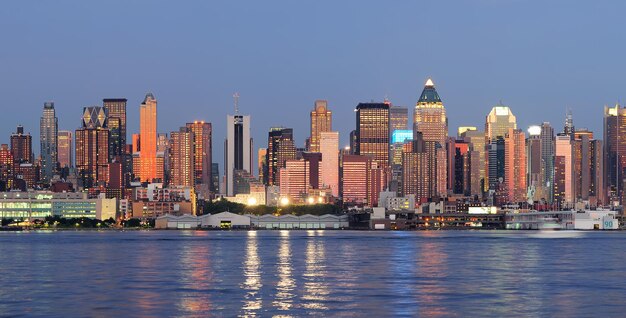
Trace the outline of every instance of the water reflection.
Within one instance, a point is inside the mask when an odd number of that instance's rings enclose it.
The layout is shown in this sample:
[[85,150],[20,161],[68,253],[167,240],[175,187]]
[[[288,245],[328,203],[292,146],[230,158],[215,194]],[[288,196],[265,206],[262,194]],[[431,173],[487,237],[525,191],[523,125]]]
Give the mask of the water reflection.
[[245,280],[240,287],[245,291],[243,308],[242,306],[243,315],[247,317],[257,316],[262,306],[262,297],[260,291],[262,286],[261,279],[261,265],[258,253],[258,240],[256,231],[249,231],[248,233],[246,247],[246,256],[243,265],[243,269]]
[[276,290],[275,299],[272,305],[279,310],[283,311],[290,310],[293,305],[293,299],[296,295],[292,294],[296,287],[295,281],[292,276],[293,269],[292,262],[290,231],[284,230],[280,232],[280,245],[278,253],[277,271],[278,279]]
[[447,265],[447,253],[443,249],[442,243],[437,240],[436,233],[425,232],[424,236],[427,237],[420,246],[418,260],[418,274],[422,279],[421,292],[419,293],[420,299],[417,301],[422,305],[417,308],[420,315],[425,317],[444,316],[451,316],[447,306],[442,306],[445,302],[443,298],[448,291],[443,283],[446,281]]
[[304,300],[303,307],[308,309],[323,310],[328,310],[327,303],[329,293],[327,284],[324,280],[327,276],[326,265],[325,244],[324,240],[315,236],[323,236],[324,231],[313,231],[311,230],[307,232],[307,239],[305,255],[304,287],[302,299]]
[[[213,271],[210,266],[209,249],[209,244],[198,244],[196,242],[184,245],[182,249],[180,261],[181,268],[182,292],[180,298],[179,308],[182,312],[193,313],[202,313],[212,310],[212,304],[208,291],[210,287],[210,283]],[[206,232],[197,232],[192,232],[194,236],[206,236]]]

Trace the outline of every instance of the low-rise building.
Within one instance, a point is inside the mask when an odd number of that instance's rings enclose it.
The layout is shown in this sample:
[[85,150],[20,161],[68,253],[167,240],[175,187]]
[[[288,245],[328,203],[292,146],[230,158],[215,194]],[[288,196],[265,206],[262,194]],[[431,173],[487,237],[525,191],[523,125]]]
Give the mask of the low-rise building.
[[341,229],[349,227],[349,220],[348,215],[337,215],[327,214],[318,216],[307,214],[299,216],[293,215],[285,215],[277,216],[270,214],[258,216],[250,215],[251,224],[255,227],[265,229]]
[[0,219],[4,218],[11,219],[26,219],[30,220],[39,219],[43,219],[49,216],[56,216],[66,218],[77,218],[82,217],[93,218],[103,220],[112,217],[115,219],[117,215],[117,204],[116,199],[106,199],[104,195],[101,195],[96,198],[89,198],[87,193],[79,192],[55,193],[47,191],[30,191],[28,192],[8,192],[0,194]]
[[617,218],[617,212],[606,210],[589,210],[585,211],[534,211],[519,213],[507,212],[505,217],[506,229],[529,230],[545,230],[543,229],[558,230],[617,230],[619,227],[619,222]]
[[155,221],[155,229],[196,229],[200,225],[200,221],[198,217],[194,215],[187,214],[183,215],[173,215],[168,214],[157,217]]
[[204,215],[198,217],[202,228],[206,228],[237,229],[250,228],[251,224],[251,219],[249,215],[240,215],[229,212],[222,212],[220,213]]

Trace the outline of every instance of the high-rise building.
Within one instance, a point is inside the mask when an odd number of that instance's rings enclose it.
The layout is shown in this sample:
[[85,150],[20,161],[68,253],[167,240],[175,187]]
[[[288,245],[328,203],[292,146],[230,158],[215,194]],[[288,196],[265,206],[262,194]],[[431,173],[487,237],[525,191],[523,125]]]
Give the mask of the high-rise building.
[[187,123],[187,127],[193,132],[194,140],[194,172],[195,184],[203,184],[210,185],[211,181],[212,157],[212,128],[211,123],[206,123],[203,121],[197,121],[193,123]]
[[603,184],[603,170],[602,141],[594,139],[592,132],[585,129],[576,129],[573,133],[574,138],[571,140],[572,150],[572,174],[573,190],[575,201],[582,201],[587,203],[593,207],[604,204],[605,200],[602,186],[597,186]]
[[626,137],[626,107],[621,107],[618,103],[613,107],[604,106],[604,120],[603,124],[604,142],[604,167],[605,173],[604,182],[605,194],[613,203],[623,196],[624,188],[623,190],[624,171],[626,164]]
[[194,144],[194,133],[190,127],[181,127],[179,131],[173,131],[170,135],[170,184],[176,186],[194,187],[195,183],[195,168],[194,159],[197,158],[194,154],[195,147]]
[[140,106],[140,131],[139,172],[138,177],[141,182],[151,182],[157,178],[158,171],[157,156],[157,101],[152,93],[147,93],[143,101]]
[[[562,162],[558,163],[563,165],[562,170],[560,169],[555,175],[555,184],[559,184],[559,189],[555,190],[554,195],[559,197],[559,201],[554,200],[560,207],[572,207],[574,202],[574,192],[572,178],[573,167],[572,166],[572,137],[569,135],[564,133],[560,133],[556,135],[555,144],[555,157],[562,157]],[[556,180],[557,177],[562,179]]]
[[267,174],[267,148],[259,148],[257,153],[258,167],[258,180],[262,183],[263,183],[265,179],[265,175]]
[[389,131],[392,133],[397,130],[409,130],[408,119],[408,108],[400,106],[390,106],[389,111],[389,124],[390,126]]
[[24,133],[24,129],[22,125],[17,125],[16,132],[11,135],[10,140],[11,153],[12,153],[15,163],[33,163],[34,161],[33,153],[32,148],[32,138],[30,133]]
[[486,154],[485,133],[476,129],[476,127],[459,127],[459,138],[469,144],[471,168],[470,177],[470,194],[473,195],[481,196],[484,191],[488,190],[489,185],[485,168],[486,168]]
[[341,172],[341,188],[340,192],[344,205],[349,206],[366,206],[373,207],[377,205],[379,193],[382,191],[384,178],[383,171],[376,161],[372,160],[372,156],[351,155],[345,153],[342,157],[340,170]]
[[264,181],[265,185],[280,185],[280,180],[279,169],[285,167],[285,161],[296,159],[296,150],[293,138],[293,129],[280,127],[271,127],[268,135],[267,160],[267,174]]
[[526,181],[528,188],[528,200],[537,201],[542,199],[546,199],[549,197],[545,183],[545,167],[543,163],[542,152],[541,126],[532,125],[527,129],[528,137],[526,141],[526,160],[527,174]]
[[73,145],[72,131],[58,131],[58,160],[60,168],[73,168],[73,150],[72,143]]
[[58,119],[56,116],[53,102],[46,102],[44,105],[42,117],[40,119],[40,139],[41,163],[42,181],[49,182],[57,171],[58,161]]
[[310,173],[311,169],[310,162],[304,159],[290,159],[285,162],[285,167],[280,168],[280,184],[279,188],[281,197],[285,197],[289,198],[290,202],[297,203],[303,203],[306,198],[311,187],[310,182]]
[[405,143],[402,155],[402,173],[401,196],[414,196],[417,203],[425,202],[434,196],[433,189],[434,190],[431,170],[435,170],[434,167],[435,164],[432,149],[436,147],[437,142],[432,141],[428,142],[424,142],[421,131],[414,134],[414,139]]
[[426,82],[423,90],[415,106],[414,119],[414,134],[420,132],[424,141],[438,143],[437,147],[430,149],[436,153],[429,155],[437,158],[432,180],[435,187],[434,195],[442,196],[446,195],[448,179],[447,176],[447,162],[448,158],[446,148],[446,143],[448,136],[448,121],[445,108],[436,90],[432,79],[428,78]]
[[219,164],[217,163],[212,163],[212,170],[211,168],[212,178],[211,191],[214,193],[221,193],[220,190],[220,183]]
[[339,196],[339,133],[334,131],[320,133],[320,151],[322,155],[321,172],[321,184],[331,189],[332,196],[337,197]]
[[510,128],[505,137],[505,175],[504,179],[506,185],[508,201],[516,203],[526,201],[527,188],[526,187],[526,156],[525,133],[521,130]]
[[499,188],[499,184],[504,182],[505,174],[505,141],[503,136],[498,136],[487,145],[487,159],[488,165],[487,173],[489,190],[495,191]]
[[516,117],[514,116],[509,107],[502,105],[495,105],[492,109],[486,118],[485,131],[485,135],[486,143],[490,142],[498,137],[504,137],[508,133],[509,129],[517,129]]
[[227,137],[225,141],[225,147],[224,152],[225,158],[224,162],[225,186],[225,192],[227,196],[235,196],[234,177],[235,171],[240,170],[244,170],[252,175],[252,153],[253,142],[250,131],[250,115],[239,115],[236,110],[235,115],[228,115],[226,124],[227,130]]
[[389,141],[390,137],[389,128],[389,105],[384,103],[359,103],[356,109],[356,149],[355,154],[363,156],[370,156],[379,164],[382,169],[386,169],[389,165]]
[[112,159],[117,156],[121,156],[124,152],[127,139],[126,120],[127,99],[121,98],[108,98],[103,100],[103,106],[108,114],[108,125],[110,132],[110,137],[109,154]]
[[5,191],[10,190],[14,169],[13,171],[14,163],[13,156],[7,144],[2,144],[0,147],[0,190]]
[[430,78],[426,81],[425,86],[415,107],[414,120],[414,131],[423,133],[422,134],[424,141],[433,141],[438,142],[444,148],[448,135],[448,120],[446,114],[446,110],[435,88],[433,81]]
[[541,131],[540,135],[541,143],[541,157],[544,177],[543,186],[546,194],[545,198],[549,203],[553,203],[553,196],[554,192],[552,188],[554,187],[554,171],[555,143],[554,130],[547,121],[541,124]]
[[309,146],[308,150],[311,152],[319,152],[320,148],[319,144],[321,132],[325,132],[332,131],[332,112],[328,108],[327,101],[323,100],[316,100],[313,109],[310,114],[311,127],[310,131]]
[[91,188],[108,181],[108,170],[109,157],[108,153],[109,145],[109,132],[106,121],[107,117],[106,110],[98,106],[83,108],[82,126],[75,131],[76,167],[80,179],[84,188]]

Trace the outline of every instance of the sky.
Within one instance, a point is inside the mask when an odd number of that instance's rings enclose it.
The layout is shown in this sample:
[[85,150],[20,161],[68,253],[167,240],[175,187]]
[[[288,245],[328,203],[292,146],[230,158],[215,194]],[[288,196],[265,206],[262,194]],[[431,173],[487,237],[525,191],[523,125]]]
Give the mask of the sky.
[[0,13],[0,143],[6,143],[18,123],[34,136],[34,152],[39,153],[39,123],[44,101],[55,101],[60,130],[74,130],[79,127],[83,106],[102,105],[102,98],[128,98],[128,137],[139,129],[139,105],[148,91],[158,99],[158,132],[168,133],[193,120],[205,120],[213,124],[213,159],[223,167],[223,142],[226,132],[226,115],[233,112],[233,93],[238,91],[240,112],[251,115],[254,148],[266,146],[268,129],[273,126],[293,127],[297,145],[302,147],[309,134],[309,114],[316,99],[327,99],[333,114],[333,128],[339,131],[342,145],[347,145],[349,132],[355,127],[354,107],[360,102],[381,101],[386,97],[395,105],[413,108],[427,78],[431,76],[448,112],[450,135],[456,135],[457,126],[484,126],[485,116],[500,101],[511,108],[521,129],[546,121],[561,132],[567,107],[572,109],[575,126],[592,129],[598,139],[602,138],[603,107],[625,98],[626,37],[623,14],[626,10],[626,1],[556,1],[492,0],[456,1],[110,1],[3,1]]

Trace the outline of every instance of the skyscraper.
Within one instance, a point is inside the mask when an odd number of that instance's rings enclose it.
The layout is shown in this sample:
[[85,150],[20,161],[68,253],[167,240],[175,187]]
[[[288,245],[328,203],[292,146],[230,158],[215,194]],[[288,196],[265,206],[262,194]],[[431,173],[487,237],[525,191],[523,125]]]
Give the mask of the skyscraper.
[[549,203],[553,202],[554,173],[555,175],[554,169],[555,143],[554,130],[547,121],[541,124],[541,131],[540,135],[541,143],[541,156],[544,176],[543,185],[545,190],[546,198]]
[[268,135],[267,160],[267,166],[268,166],[266,178],[263,182],[267,185],[280,185],[280,180],[279,169],[285,167],[285,162],[296,158],[296,151],[293,136],[293,129],[280,127],[271,127]]
[[197,121],[193,123],[187,123],[187,127],[193,132],[194,140],[193,147],[194,145],[194,172],[195,184],[205,184],[210,186],[211,180],[212,158],[212,128],[211,123],[206,123],[203,121]]
[[339,133],[334,131],[320,133],[320,151],[322,155],[321,172],[321,184],[330,188],[333,196],[338,198],[339,194]]
[[543,163],[542,151],[541,126],[533,125],[528,128],[528,137],[526,141],[527,178],[526,176],[528,190],[529,200],[536,201],[549,198],[545,184],[545,167]]
[[488,190],[488,183],[486,171],[486,156],[485,133],[476,129],[476,127],[459,127],[459,137],[467,143],[469,143],[470,151],[471,172],[470,173],[470,191],[471,195],[476,195],[480,196],[484,191]]
[[126,125],[126,117],[127,99],[121,98],[110,98],[108,99],[103,99],[103,106],[108,114],[108,124],[110,132],[110,137],[109,154],[111,159],[117,156],[121,156],[124,152],[127,138]]
[[146,181],[151,182],[156,179],[158,174],[157,153],[157,101],[152,93],[147,93],[143,101],[140,106],[140,141],[139,164],[139,172],[138,176],[140,181],[144,182]]
[[108,170],[109,157],[108,153],[109,145],[109,132],[106,121],[107,117],[106,110],[98,106],[83,108],[82,127],[76,130],[75,134],[76,156],[76,168],[84,188],[90,188],[95,187],[98,183],[108,181]]
[[509,128],[509,130],[505,137],[505,175],[504,179],[506,185],[508,201],[516,203],[526,201],[527,188],[526,187],[526,156],[525,133],[521,130]]
[[626,167],[626,138],[623,137],[626,136],[626,107],[621,107],[618,103],[613,107],[604,106],[604,121],[603,125],[604,139],[604,168],[605,172],[604,183],[604,187],[608,196],[611,201],[615,201],[623,196],[623,190],[624,170]]
[[389,121],[390,127],[390,132],[392,133],[397,130],[409,130],[408,119],[408,107],[394,106],[390,106],[389,111],[390,117]]
[[381,168],[386,169],[389,165],[389,141],[390,137],[389,128],[389,105],[384,103],[359,103],[356,109],[356,154],[363,156],[371,156],[373,160],[379,163]]
[[400,193],[404,196],[414,196],[416,202],[420,203],[425,202],[434,196],[433,190],[434,184],[432,177],[435,175],[430,172],[434,170],[433,149],[437,143],[436,141],[424,142],[421,131],[414,134],[414,139],[404,144],[402,156],[402,185]]
[[16,132],[11,135],[10,140],[10,146],[14,161],[17,163],[33,163],[32,140],[30,133],[24,133],[24,129],[22,125],[17,125]]
[[309,161],[304,159],[290,159],[285,161],[285,167],[280,168],[279,172],[280,176],[280,183],[279,188],[281,197],[289,197],[290,202],[299,203],[303,203],[307,196],[310,188],[311,190],[310,181],[310,173],[311,169]]
[[509,107],[501,105],[495,105],[492,109],[486,118],[485,129],[485,134],[486,144],[498,137],[504,137],[508,132],[510,128],[517,129],[516,117],[514,116]]
[[195,148],[194,143],[194,134],[191,127],[181,127],[179,131],[175,131],[171,132],[170,137],[170,185],[179,186],[193,187],[195,179],[195,168],[194,159],[197,158],[194,153]]
[[235,115],[228,115],[226,124],[227,130],[227,137],[225,141],[225,149],[224,153],[225,157],[224,163],[225,185],[225,191],[227,196],[234,196],[234,175],[236,170],[245,170],[247,173],[252,174],[252,150],[253,142],[250,131],[250,115],[240,115],[236,109]]
[[40,119],[40,134],[41,168],[43,181],[48,182],[50,181],[57,170],[58,160],[58,120],[55,113],[54,102],[46,102],[44,105],[42,117]]
[[309,151],[314,152],[320,152],[319,147],[320,133],[325,132],[332,131],[332,112],[328,109],[327,105],[327,101],[323,100],[316,100],[315,102],[313,111],[311,111],[310,116],[311,125],[309,143]]
[[433,141],[438,142],[444,148],[448,134],[448,120],[446,114],[446,110],[435,88],[433,81],[430,78],[426,81],[425,86],[415,107],[414,120],[414,131],[423,133],[422,134],[424,141]]
[[445,195],[447,191],[447,166],[446,142],[448,137],[448,121],[445,108],[436,90],[432,79],[428,78],[426,82],[423,90],[415,106],[414,119],[414,135],[418,132],[422,134],[422,137],[425,142],[435,142],[439,145],[431,150],[436,153],[429,155],[437,158],[432,181],[435,187],[434,195]]
[[[555,175],[555,184],[559,184],[559,188],[555,192],[555,196],[558,195],[559,199],[558,204],[562,207],[572,207],[574,202],[574,192],[572,180],[572,173],[573,169],[572,164],[572,137],[569,135],[564,133],[560,133],[556,135],[555,146],[555,157],[562,157],[560,164],[562,164],[562,170],[560,169]],[[559,192],[562,184],[562,196]],[[557,177],[562,179],[556,180]]]
[[58,131],[58,160],[60,168],[73,168],[73,148],[72,146],[73,140],[71,131]]
[[341,195],[343,202],[346,206],[366,206],[373,207],[378,204],[378,196],[383,186],[383,175],[382,168],[369,156],[343,154],[341,162],[341,183]]

